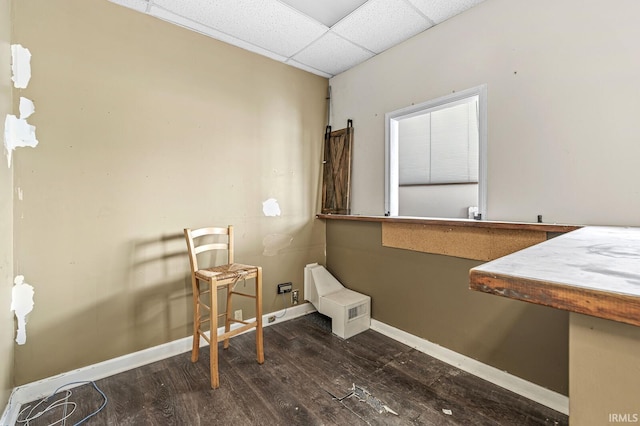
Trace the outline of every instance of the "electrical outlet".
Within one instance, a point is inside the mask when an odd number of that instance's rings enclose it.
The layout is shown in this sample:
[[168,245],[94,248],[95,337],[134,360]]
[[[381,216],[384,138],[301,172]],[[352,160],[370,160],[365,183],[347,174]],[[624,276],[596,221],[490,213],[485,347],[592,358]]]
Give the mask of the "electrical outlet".
[[292,305],[297,305],[299,302],[299,290],[293,290],[291,298],[292,302],[291,300]]
[[237,320],[241,321],[243,320],[243,316],[242,311],[241,309],[234,311],[234,319]]
[[291,292],[292,290],[292,283],[290,282],[286,282],[288,283],[282,283],[277,285],[277,294],[281,294]]

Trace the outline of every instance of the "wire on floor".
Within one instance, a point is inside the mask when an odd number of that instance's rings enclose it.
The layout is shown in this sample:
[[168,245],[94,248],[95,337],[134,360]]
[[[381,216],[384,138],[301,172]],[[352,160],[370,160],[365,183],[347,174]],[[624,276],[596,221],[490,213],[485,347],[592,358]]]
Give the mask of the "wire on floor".
[[283,304],[284,306],[284,310],[282,314],[278,316],[279,315],[275,315],[276,320],[285,316],[287,311],[287,304],[285,296],[285,294],[289,294],[287,293],[282,293]]
[[[64,388],[71,385],[92,384],[93,388],[103,397],[103,403],[99,408],[73,425],[80,425],[103,410],[107,406],[108,399],[104,392],[100,390],[94,381],[77,381],[65,384],[59,387],[50,395],[44,398],[32,407],[28,405],[21,410],[16,421],[17,423],[29,426],[31,422],[56,408],[63,407],[63,413],[62,418],[53,423],[50,423],[49,426],[60,424],[65,425],[68,418],[76,411],[77,403],[68,400],[72,394],[72,390],[66,390],[63,397],[52,402],[45,406],[53,396],[60,392]],[[22,414],[29,410],[24,418]]]

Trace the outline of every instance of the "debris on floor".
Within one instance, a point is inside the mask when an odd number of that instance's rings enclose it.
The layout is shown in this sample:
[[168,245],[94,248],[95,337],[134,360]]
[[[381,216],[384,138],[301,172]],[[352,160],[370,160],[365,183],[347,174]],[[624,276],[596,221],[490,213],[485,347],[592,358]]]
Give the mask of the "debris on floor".
[[348,394],[344,396],[339,398],[330,393],[330,394],[335,400],[340,401],[355,396],[361,402],[365,402],[373,408],[380,414],[386,413],[390,413],[397,416],[399,414],[393,410],[389,407],[382,401],[375,397],[368,391],[364,388],[356,385],[354,383]]

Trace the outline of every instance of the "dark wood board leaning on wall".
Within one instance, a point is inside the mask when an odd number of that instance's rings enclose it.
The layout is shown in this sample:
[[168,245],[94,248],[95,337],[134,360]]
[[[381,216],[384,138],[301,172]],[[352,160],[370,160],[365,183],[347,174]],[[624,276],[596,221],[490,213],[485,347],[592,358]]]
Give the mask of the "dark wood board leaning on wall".
[[350,185],[353,139],[354,130],[353,132],[352,120],[348,120],[347,128],[331,131],[331,126],[327,126],[325,134],[324,149],[323,173],[322,196],[322,214],[350,214]]

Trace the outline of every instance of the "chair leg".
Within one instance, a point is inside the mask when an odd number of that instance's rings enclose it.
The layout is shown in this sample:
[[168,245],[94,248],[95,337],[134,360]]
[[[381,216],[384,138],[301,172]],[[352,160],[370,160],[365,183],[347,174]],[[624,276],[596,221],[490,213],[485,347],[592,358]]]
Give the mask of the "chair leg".
[[263,337],[262,318],[262,268],[258,267],[256,282],[256,319],[257,323],[256,328],[256,341],[257,361],[260,365],[264,363]]
[[193,337],[192,350],[191,361],[195,363],[198,359],[199,353],[199,346],[200,336],[199,334],[201,317],[200,314],[200,288],[198,280],[196,278],[192,278],[193,282],[192,288],[194,293],[193,296],[193,311],[194,315],[193,322]]
[[218,313],[217,304],[217,283],[215,278],[210,279],[210,364],[211,386],[213,390],[219,387],[218,354],[217,317]]
[[[232,293],[233,289],[231,284],[226,286],[227,290],[226,308],[225,325],[225,333],[228,333],[230,330],[231,321],[232,317]],[[228,350],[229,344],[229,338],[227,337],[224,341],[223,348]]]

